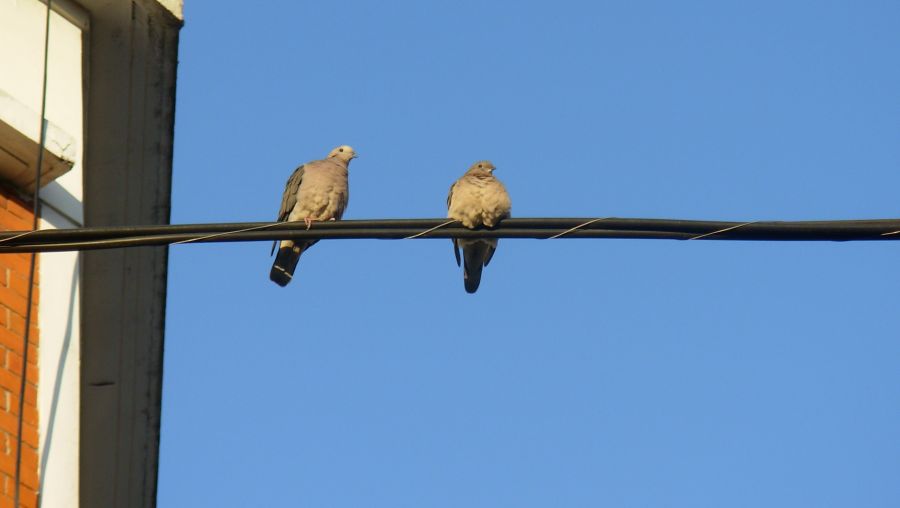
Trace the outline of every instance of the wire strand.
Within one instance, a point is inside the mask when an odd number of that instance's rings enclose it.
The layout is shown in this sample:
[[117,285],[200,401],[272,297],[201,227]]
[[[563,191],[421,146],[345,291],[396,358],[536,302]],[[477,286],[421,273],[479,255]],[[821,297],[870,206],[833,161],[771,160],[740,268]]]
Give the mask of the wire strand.
[[403,238],[405,239],[414,239],[422,236],[446,226],[455,222],[456,222],[456,219],[452,219],[438,225],[416,234],[409,236]]
[[171,245],[189,243],[201,241],[217,237],[244,232],[258,230],[272,227],[280,223],[276,222],[257,226],[249,227],[230,231],[206,235],[184,240],[172,242]]
[[6,238],[0,239],[0,244],[20,238],[26,236],[34,234],[38,231],[37,227],[33,225],[34,230],[30,231],[25,231]]
[[744,223],[740,224],[726,228],[688,238],[688,240],[695,240],[700,239],[711,236],[743,227],[757,222],[759,221],[751,221]]
[[597,218],[576,226],[567,230],[552,236],[551,236],[546,239],[556,239],[582,228],[594,223],[605,220],[609,217],[605,217],[603,218]]

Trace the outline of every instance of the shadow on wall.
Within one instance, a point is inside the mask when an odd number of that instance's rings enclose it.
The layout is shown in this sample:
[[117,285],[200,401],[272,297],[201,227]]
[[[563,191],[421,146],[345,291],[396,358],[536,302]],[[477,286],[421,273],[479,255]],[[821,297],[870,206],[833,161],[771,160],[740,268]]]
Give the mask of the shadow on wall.
[[52,398],[43,450],[40,461],[39,484],[39,507],[40,505],[40,494],[43,488],[48,461],[53,439],[57,411],[66,361],[73,334],[73,325],[79,285],[81,265],[81,256],[79,255],[73,269],[71,277],[71,290],[67,315],[65,332],[57,363],[56,376],[53,387]]

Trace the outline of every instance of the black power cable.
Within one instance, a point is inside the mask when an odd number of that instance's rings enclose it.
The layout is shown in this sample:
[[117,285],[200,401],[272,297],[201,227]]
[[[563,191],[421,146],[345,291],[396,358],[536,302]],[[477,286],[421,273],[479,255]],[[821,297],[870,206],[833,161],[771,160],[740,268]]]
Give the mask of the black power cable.
[[849,241],[900,240],[900,219],[821,221],[786,221],[742,222],[621,218],[515,218],[502,221],[496,228],[470,230],[446,219],[355,220],[316,222],[308,230],[303,222],[194,224],[151,226],[101,227],[0,233],[0,252],[37,252],[86,250],[146,246],[161,246],[180,243],[196,243],[275,240],[280,239],[386,239],[427,238],[526,238],[539,239],[562,238],[597,238],[705,240],[786,241]]

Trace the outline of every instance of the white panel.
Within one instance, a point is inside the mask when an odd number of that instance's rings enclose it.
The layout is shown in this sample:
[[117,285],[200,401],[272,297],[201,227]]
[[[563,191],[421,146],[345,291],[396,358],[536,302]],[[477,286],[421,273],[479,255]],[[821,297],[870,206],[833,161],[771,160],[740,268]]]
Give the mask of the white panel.
[[[78,253],[74,252],[40,253],[39,346],[39,381],[38,398],[40,442],[40,473],[42,506],[78,506],[79,429],[80,322],[79,295],[80,266]],[[69,220],[52,210],[45,209],[41,228],[63,228],[76,227]]]

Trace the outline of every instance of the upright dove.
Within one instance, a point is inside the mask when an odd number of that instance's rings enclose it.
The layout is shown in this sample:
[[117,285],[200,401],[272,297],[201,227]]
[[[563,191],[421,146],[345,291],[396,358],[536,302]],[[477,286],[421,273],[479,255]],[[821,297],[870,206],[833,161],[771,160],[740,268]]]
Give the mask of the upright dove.
[[[308,230],[313,221],[340,220],[349,201],[348,167],[351,160],[358,156],[350,146],[342,145],[332,150],[325,159],[305,163],[299,166],[287,181],[278,215],[278,221],[304,221]],[[270,279],[283,288],[291,281],[301,254],[318,240],[282,240],[270,274]]]
[[[490,161],[482,160],[473,164],[464,175],[451,186],[447,201],[448,209],[448,217],[459,221],[467,228],[473,229],[483,226],[492,228],[501,220],[510,216],[511,206],[510,198],[504,186],[493,174],[495,167]],[[453,243],[457,265],[460,265],[460,248],[463,252],[462,259],[464,266],[464,285],[467,293],[475,293],[479,286],[483,267],[488,265],[498,245],[498,239],[470,239],[454,238]]]

